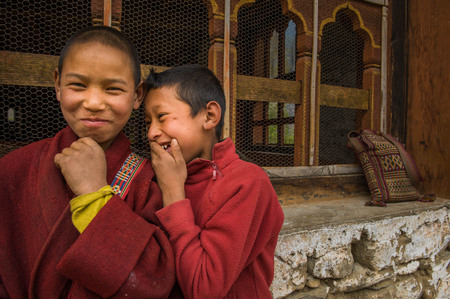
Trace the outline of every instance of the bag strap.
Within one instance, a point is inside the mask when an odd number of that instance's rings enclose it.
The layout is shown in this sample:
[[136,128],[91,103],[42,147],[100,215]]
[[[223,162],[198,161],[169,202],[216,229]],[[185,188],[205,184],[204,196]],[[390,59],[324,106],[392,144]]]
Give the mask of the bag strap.
[[119,195],[123,199],[125,199],[132,181],[134,178],[140,171],[145,163],[146,159],[132,152],[126,159],[111,184],[111,186],[115,194]]
[[414,186],[417,186],[423,179],[417,166],[411,156],[406,150],[402,143],[401,143],[395,138],[391,135],[387,133],[382,133],[382,136],[389,140],[392,144],[396,146],[404,163],[406,170],[407,171]]

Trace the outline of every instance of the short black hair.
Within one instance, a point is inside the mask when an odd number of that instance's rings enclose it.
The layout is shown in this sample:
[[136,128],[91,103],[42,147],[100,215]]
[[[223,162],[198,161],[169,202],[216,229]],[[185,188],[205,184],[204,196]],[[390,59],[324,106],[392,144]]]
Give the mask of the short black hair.
[[76,44],[95,42],[120,50],[129,56],[132,66],[135,83],[136,88],[141,80],[141,74],[139,54],[130,39],[124,34],[118,30],[107,26],[91,26],[81,30],[72,35],[66,43],[59,56],[58,72],[61,76],[64,61],[70,49]]
[[220,105],[221,109],[221,118],[216,128],[216,136],[220,141],[224,122],[224,116],[226,105],[224,92],[221,83],[212,71],[206,67],[196,64],[182,65],[157,73],[152,68],[146,80],[147,93],[153,89],[158,89],[164,87],[174,87],[179,99],[188,104],[191,108],[191,115],[194,116],[199,112],[205,109],[209,102],[214,101]]

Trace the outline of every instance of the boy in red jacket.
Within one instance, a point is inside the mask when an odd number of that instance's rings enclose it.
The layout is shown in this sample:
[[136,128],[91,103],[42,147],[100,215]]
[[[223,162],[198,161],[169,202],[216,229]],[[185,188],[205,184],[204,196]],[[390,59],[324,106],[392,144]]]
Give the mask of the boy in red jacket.
[[147,79],[147,94],[145,98],[145,112],[152,157],[152,163],[162,195],[164,208],[155,213],[170,236],[169,240],[174,247],[177,281],[185,298],[271,298],[270,287],[274,273],[274,253],[284,216],[275,192],[267,175],[260,167],[239,159],[231,138],[220,141],[225,109],[225,98],[220,82],[208,68],[196,65],[185,65],[159,73],[151,72]]

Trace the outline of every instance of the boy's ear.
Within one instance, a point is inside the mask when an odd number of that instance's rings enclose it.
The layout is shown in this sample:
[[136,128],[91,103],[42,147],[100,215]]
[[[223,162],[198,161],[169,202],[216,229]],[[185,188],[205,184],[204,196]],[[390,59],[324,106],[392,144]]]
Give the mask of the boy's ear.
[[145,82],[142,79],[136,88],[135,93],[135,99],[133,105],[133,109],[136,110],[139,108],[145,96],[146,90]]
[[57,67],[55,68],[53,76],[55,92],[56,92],[56,96],[58,101],[60,101],[60,78]]
[[214,128],[219,124],[221,117],[221,108],[219,104],[215,101],[210,101],[206,106],[206,110],[205,121],[203,125],[204,129],[209,130]]

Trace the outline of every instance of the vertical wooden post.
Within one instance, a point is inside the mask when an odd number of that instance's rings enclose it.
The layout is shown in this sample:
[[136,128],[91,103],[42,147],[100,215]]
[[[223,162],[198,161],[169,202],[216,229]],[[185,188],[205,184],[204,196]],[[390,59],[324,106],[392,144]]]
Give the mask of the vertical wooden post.
[[390,10],[391,17],[388,19],[392,20],[391,31],[391,49],[392,55],[390,59],[390,77],[388,90],[391,90],[390,103],[391,112],[387,115],[391,115],[390,119],[390,130],[387,131],[399,138],[402,143],[406,143],[407,89],[407,51],[406,47],[407,23],[407,0],[392,1]]
[[311,79],[310,102],[310,132],[309,155],[309,165],[312,166],[314,165],[316,138],[316,88],[317,82],[316,78],[317,74],[317,61],[318,49],[317,51],[318,43],[318,0],[314,0],[313,23],[313,46],[311,74]]
[[103,21],[103,25],[110,27],[111,27],[112,23],[112,0],[104,0],[104,12]]
[[387,20],[388,14],[388,10],[387,6],[382,6],[382,27],[381,58],[381,104],[380,127],[380,132],[386,132],[387,124],[387,46],[388,48],[387,37],[388,25]]
[[230,78],[229,74],[230,70],[230,63],[229,65],[230,59],[230,0],[225,0],[225,9],[224,32],[224,51],[223,55],[224,59],[223,66],[223,85],[225,96],[226,103],[226,107],[223,132],[222,135],[224,139],[230,136]]

